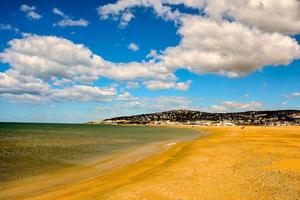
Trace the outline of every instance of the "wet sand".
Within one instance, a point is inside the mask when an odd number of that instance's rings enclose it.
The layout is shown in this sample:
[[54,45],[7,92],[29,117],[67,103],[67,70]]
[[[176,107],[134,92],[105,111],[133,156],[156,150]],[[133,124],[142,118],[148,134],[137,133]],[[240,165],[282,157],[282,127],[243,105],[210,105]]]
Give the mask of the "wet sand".
[[[209,135],[195,140],[182,142],[167,145],[167,149],[157,154],[153,154],[144,159],[127,163],[104,174],[93,175],[92,171],[97,174],[97,169],[92,168],[86,169],[92,173],[87,177],[81,177],[49,189],[37,192],[21,193],[21,191],[30,191],[27,187],[37,187],[46,183],[40,182],[25,184],[21,187],[13,187],[0,191],[0,200],[10,193],[15,192],[16,197],[26,197],[30,199],[154,199],[174,199],[178,200],[195,199],[300,199],[300,127],[247,127],[243,130],[239,127],[198,127],[200,131],[209,132]],[[70,174],[77,173],[75,168]]]
[[81,181],[90,179],[101,176],[113,170],[117,170],[119,168],[142,160],[148,157],[156,155],[168,149],[172,146],[178,143],[196,138],[201,134],[199,134],[192,137],[183,137],[180,139],[157,142],[130,148],[105,157],[101,156],[101,159],[92,160],[88,162],[84,162],[81,166],[63,168],[52,172],[30,177],[0,185],[0,199],[26,199],[35,198],[42,199],[43,194],[52,191],[56,191],[72,184],[76,184]]

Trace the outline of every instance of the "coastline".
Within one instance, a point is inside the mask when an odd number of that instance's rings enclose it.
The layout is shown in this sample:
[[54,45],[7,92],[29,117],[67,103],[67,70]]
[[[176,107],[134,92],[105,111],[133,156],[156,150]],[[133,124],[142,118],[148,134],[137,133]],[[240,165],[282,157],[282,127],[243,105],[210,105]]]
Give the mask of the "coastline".
[[[1,185],[0,190],[0,199],[10,199],[29,198],[53,191],[55,191],[63,187],[83,180],[87,180],[96,177],[102,176],[123,167],[143,160],[153,156],[156,156],[165,151],[179,144],[204,136],[201,132],[197,131],[200,133],[193,137],[183,137],[179,139],[166,140],[166,141],[150,143],[143,146],[137,146],[122,150],[119,152],[100,158],[91,159],[81,166],[76,166],[60,169],[52,172],[26,178]],[[173,128],[188,128],[186,127],[170,127]]]
[[83,179],[55,188],[51,191],[44,191],[40,193],[32,194],[25,199],[118,199],[136,200],[143,199],[228,199],[300,199],[300,193],[300,146],[300,136],[299,127],[258,127],[248,126],[243,129],[239,127],[193,127],[204,133],[212,133],[204,137],[200,137],[194,140],[180,142],[160,152],[126,165],[121,166],[104,174]]

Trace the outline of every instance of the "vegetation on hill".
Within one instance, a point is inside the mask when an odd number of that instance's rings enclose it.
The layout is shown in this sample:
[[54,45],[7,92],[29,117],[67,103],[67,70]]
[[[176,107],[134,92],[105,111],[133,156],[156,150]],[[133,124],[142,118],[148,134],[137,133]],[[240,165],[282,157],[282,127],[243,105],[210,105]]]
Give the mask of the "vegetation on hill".
[[131,116],[127,116],[117,117],[105,120],[101,123],[118,124],[183,124],[206,125],[300,125],[300,110],[285,110],[263,111],[249,111],[245,112],[225,113],[211,113],[198,111],[188,110],[174,110],[170,111],[160,112],[154,113],[137,115]]

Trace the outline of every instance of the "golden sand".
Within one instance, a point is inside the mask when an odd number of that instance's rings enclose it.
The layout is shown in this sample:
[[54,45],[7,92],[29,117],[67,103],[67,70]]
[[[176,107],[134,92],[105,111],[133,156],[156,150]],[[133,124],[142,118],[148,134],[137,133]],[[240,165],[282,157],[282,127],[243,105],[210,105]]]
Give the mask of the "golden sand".
[[200,127],[200,131],[206,131],[211,134],[193,141],[183,142],[173,145],[163,152],[140,161],[120,167],[104,175],[100,175],[75,181],[55,188],[28,195],[28,199],[114,199],[118,200],[125,199],[166,199],[175,200],[228,199],[232,200],[237,199],[300,199],[300,127],[247,127],[243,130],[239,127]]

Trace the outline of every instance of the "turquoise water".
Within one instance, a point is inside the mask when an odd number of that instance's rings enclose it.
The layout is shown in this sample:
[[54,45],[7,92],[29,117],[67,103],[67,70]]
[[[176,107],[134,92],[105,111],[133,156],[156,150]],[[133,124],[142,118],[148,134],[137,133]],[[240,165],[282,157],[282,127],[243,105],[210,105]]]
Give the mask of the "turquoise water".
[[45,124],[23,123],[0,123],[0,183],[3,183],[46,172],[52,171],[64,167],[74,166],[82,164],[84,160],[103,157],[126,149],[143,145],[155,142],[180,139],[185,138],[191,138],[199,135],[196,131],[188,129],[165,128],[159,127],[133,126],[92,125],[74,124]]

